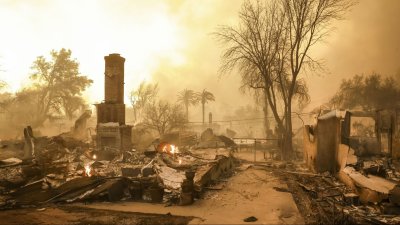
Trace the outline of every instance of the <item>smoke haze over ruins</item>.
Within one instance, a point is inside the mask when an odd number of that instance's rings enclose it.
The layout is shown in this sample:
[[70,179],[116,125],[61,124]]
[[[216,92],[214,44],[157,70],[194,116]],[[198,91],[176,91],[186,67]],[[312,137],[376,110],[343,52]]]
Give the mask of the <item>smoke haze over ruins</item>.
[[[117,5],[112,1],[23,1],[1,0],[0,5],[0,25],[3,34],[0,44],[0,63],[1,67],[0,78],[9,84],[9,90],[15,91],[26,85],[32,63],[36,56],[45,55],[52,49],[69,48],[80,64],[81,73],[95,81],[86,93],[90,103],[102,101],[103,85],[102,76],[104,72],[102,56],[116,51],[127,58],[126,65],[125,96],[142,81],[158,82],[160,87],[160,96],[175,96],[178,91],[187,88],[199,91],[206,88],[215,94],[217,101],[208,106],[210,111],[233,110],[236,105],[254,104],[251,96],[239,94],[240,77],[232,74],[219,77],[218,71],[221,48],[211,35],[219,24],[235,24],[242,0],[224,1],[220,0],[190,1],[119,1]],[[360,74],[368,74],[374,71],[386,75],[393,75],[400,72],[400,28],[397,23],[400,9],[400,2],[395,0],[362,0],[346,15],[346,19],[335,24],[337,28],[326,41],[312,51],[315,56],[325,61],[327,71],[317,76],[310,74],[306,74],[311,97],[311,105],[306,109],[311,109],[327,101],[336,91],[342,78]],[[193,120],[200,120],[200,110],[193,110]],[[223,116],[221,112],[214,117],[219,120]]]

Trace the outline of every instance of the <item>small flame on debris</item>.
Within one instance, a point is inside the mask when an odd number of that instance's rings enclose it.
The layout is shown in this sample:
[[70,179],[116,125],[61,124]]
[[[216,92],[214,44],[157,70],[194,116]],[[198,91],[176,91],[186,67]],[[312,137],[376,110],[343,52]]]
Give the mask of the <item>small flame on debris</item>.
[[168,144],[164,145],[164,146],[162,150],[163,152],[170,153],[174,155],[174,154],[179,153],[179,151],[178,147],[172,144]]
[[90,165],[88,164],[84,166],[85,172],[85,176],[90,177],[92,176],[92,169]]
[[181,158],[180,160],[179,158],[179,164],[183,163],[182,162]]
[[173,154],[178,153],[179,152],[178,147],[174,145],[170,145],[171,150],[169,151]]
[[94,159],[92,160],[96,160],[97,158],[96,154],[93,154],[92,158]]

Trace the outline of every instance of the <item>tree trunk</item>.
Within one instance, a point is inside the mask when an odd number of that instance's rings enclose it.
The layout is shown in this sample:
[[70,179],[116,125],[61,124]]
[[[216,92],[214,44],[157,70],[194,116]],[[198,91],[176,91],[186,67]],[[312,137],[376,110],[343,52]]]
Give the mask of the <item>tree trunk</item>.
[[202,103],[202,121],[204,125],[205,119],[205,103]]
[[271,134],[270,133],[270,124],[268,116],[269,116],[268,109],[269,104],[268,101],[265,91],[264,93],[264,106],[263,110],[264,114],[264,124],[265,134],[266,138],[269,138]]
[[292,136],[292,129],[291,110],[291,102],[290,100],[287,106],[287,109],[285,117],[285,129],[283,134],[282,158],[284,160],[289,160],[293,159],[293,155]]
[[134,123],[138,122],[137,121],[137,111],[135,106],[133,107],[134,113]]
[[277,128],[276,133],[278,140],[278,145],[281,150],[283,160],[290,160],[293,151],[292,144],[292,136],[291,105],[291,98],[286,102],[285,103],[285,110],[284,119],[281,119],[278,114],[276,106],[273,105],[271,98],[267,95],[268,93],[266,95],[272,113],[275,119]]
[[186,105],[186,118],[188,123],[189,119],[189,115],[188,108],[190,106]]

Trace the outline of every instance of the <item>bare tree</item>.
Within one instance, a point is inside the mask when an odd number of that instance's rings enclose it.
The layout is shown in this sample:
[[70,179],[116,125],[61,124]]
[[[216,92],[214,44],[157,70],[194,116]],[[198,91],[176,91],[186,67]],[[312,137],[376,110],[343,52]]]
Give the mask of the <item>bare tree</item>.
[[198,104],[199,100],[199,98],[197,98],[196,94],[193,90],[187,89],[182,90],[184,91],[179,92],[178,97],[178,102],[179,102],[185,105],[186,113],[186,118],[188,122],[189,120],[189,106],[194,106]]
[[162,135],[171,131],[174,129],[179,128],[184,126],[186,122],[185,115],[182,109],[179,105],[173,105],[168,102],[159,100],[158,101],[154,101],[146,106],[145,109],[143,123],[144,126],[150,129],[156,130],[160,135]]
[[226,73],[237,67],[242,77],[242,88],[252,90],[259,95],[264,94],[283,139],[282,153],[284,159],[290,159],[292,155],[292,122],[291,118],[293,101],[297,99],[301,102],[306,102],[309,98],[305,81],[299,78],[299,74],[307,68],[313,71],[321,67],[321,64],[309,55],[310,49],[322,40],[329,33],[331,22],[342,17],[343,13],[347,11],[353,3],[348,0],[274,0],[264,3],[258,0],[255,4],[246,0],[239,14],[239,24],[235,27],[222,25],[214,35],[223,43],[225,47],[222,58],[221,72]]
[[141,82],[139,86],[136,90],[132,90],[129,97],[132,106],[134,111],[134,118],[136,123],[138,121],[138,117],[141,117],[141,114],[147,104],[150,104],[155,101],[156,98],[158,93],[158,84],[146,84],[145,82]]

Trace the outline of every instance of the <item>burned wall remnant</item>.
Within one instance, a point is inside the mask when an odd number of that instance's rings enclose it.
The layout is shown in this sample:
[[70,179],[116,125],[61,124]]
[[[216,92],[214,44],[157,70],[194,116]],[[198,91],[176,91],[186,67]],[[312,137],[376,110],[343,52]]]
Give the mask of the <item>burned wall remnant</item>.
[[125,124],[125,115],[124,92],[124,66],[125,58],[121,57],[120,54],[110,54],[104,57],[105,61],[105,101],[99,104],[96,104],[97,114],[97,134],[96,141],[98,150],[102,150],[108,148],[123,150],[127,150],[131,148],[131,133],[132,127]]
[[85,110],[77,120],[75,121],[73,129],[72,128],[74,138],[82,140],[86,140],[88,138],[87,127],[87,120],[91,117],[92,111],[90,110]]
[[317,149],[317,137],[315,133],[316,131],[316,127],[311,125],[306,125],[304,126],[303,135],[303,143],[304,155],[304,159],[308,168],[313,171],[315,172],[316,157]]
[[306,163],[310,169],[316,172],[329,172],[334,175],[358,196],[360,202],[364,204],[373,203],[389,202],[392,204],[400,205],[400,193],[397,188],[400,180],[400,167],[398,161],[399,149],[397,144],[399,135],[398,128],[399,121],[398,114],[398,109],[394,110],[379,110],[375,112],[351,111],[332,111],[319,117],[317,124],[312,126],[306,125],[304,128],[304,150]]
[[400,159],[400,107],[395,109],[387,110],[379,110],[377,113],[377,131],[378,139],[381,145],[381,149],[386,153],[387,153],[394,159]]
[[309,168],[314,171],[319,172],[329,171],[333,171],[337,170],[337,166],[335,159],[337,156],[338,150],[340,143],[340,128],[341,122],[340,112],[336,111],[331,111],[331,112],[319,117],[318,122],[316,126],[312,126],[306,125],[304,129],[304,154],[306,162]]
[[338,172],[338,169],[343,167],[343,158],[350,152],[357,157],[386,156],[398,159],[398,140],[399,132],[396,131],[396,126],[398,119],[393,111],[387,110],[380,110],[375,113],[358,111],[339,111],[335,110],[318,117],[318,123],[313,126],[306,125],[304,128],[304,147],[305,159],[309,168],[317,172],[329,171],[333,173]]

